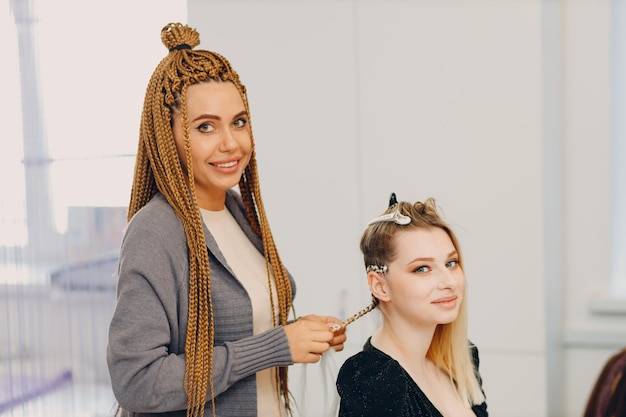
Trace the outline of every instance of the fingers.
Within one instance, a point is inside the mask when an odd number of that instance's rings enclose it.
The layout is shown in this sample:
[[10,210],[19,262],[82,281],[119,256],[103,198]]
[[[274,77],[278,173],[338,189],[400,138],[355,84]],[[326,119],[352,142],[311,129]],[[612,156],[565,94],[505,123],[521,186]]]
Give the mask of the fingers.
[[288,340],[290,350],[294,363],[314,363],[319,361],[319,356],[328,350],[334,337],[334,334],[323,320],[303,318],[283,327]]
[[347,340],[346,332],[346,328],[342,327],[343,322],[337,318],[332,316],[325,316],[309,315],[302,318],[318,322],[325,322],[334,333],[332,338],[329,342],[331,347],[338,352],[344,350],[344,344]]
[[330,325],[332,324],[336,324],[341,325],[342,321],[335,317],[331,316],[323,316],[310,314],[299,318],[298,320],[306,320],[315,321],[317,322],[326,323]]
[[300,320],[307,320],[322,323],[327,323],[331,317],[308,314],[310,315],[303,316],[297,319]]
[[316,363],[320,361],[323,354],[329,350],[330,348],[330,344],[331,343],[327,342],[320,345],[321,346],[317,349],[316,349],[319,353],[310,352],[306,357],[306,360],[303,360],[302,363]]
[[344,344],[347,340],[347,337],[345,333],[345,328],[344,328],[339,331],[334,333],[334,335],[330,343],[330,347],[331,347],[336,351],[338,352],[343,350],[344,348]]
[[[347,339],[346,330],[345,326],[342,326],[342,322],[338,319],[334,317],[328,316],[324,317],[326,321],[329,326],[334,332],[332,340],[330,341],[330,345],[334,350],[338,352],[344,350],[344,344]],[[338,330],[334,330],[335,328]]]
[[343,351],[347,337],[345,327],[341,327],[337,330],[333,330],[343,323],[335,317],[330,316],[307,315],[300,318],[295,322],[285,327],[292,356],[294,363],[315,363],[319,361],[320,355],[332,348],[337,352]]

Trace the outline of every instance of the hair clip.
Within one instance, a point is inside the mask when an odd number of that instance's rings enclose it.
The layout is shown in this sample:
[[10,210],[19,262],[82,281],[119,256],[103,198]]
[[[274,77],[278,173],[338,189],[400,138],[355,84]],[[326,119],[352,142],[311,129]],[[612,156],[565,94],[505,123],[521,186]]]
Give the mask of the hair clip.
[[[407,216],[403,215],[399,212],[399,206],[394,211],[390,213],[384,214],[373,219],[368,223],[368,227],[369,226],[375,223],[382,222],[393,222],[399,225],[406,225],[411,222],[411,218]],[[398,205],[396,194],[392,192],[390,198],[388,208],[391,208]]]
[[395,192],[392,192],[390,196],[389,205],[388,203],[388,208],[390,208],[398,204],[397,198]]
[[411,218],[407,216],[403,215],[399,212],[399,207],[391,213],[388,213],[375,218],[368,223],[368,227],[369,226],[375,223],[382,222],[393,222],[399,225],[406,225],[411,222]]
[[368,265],[366,269],[366,272],[376,272],[381,274],[385,274],[386,273],[388,269],[387,265]]

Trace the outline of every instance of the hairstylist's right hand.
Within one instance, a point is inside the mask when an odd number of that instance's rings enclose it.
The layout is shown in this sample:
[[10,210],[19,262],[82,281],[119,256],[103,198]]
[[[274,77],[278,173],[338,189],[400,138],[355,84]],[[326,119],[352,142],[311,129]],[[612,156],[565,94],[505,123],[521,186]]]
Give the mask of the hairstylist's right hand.
[[325,319],[319,316],[313,315],[308,315],[298,319],[294,322],[284,326],[293,362],[296,363],[315,363],[319,361],[322,354],[329,349],[334,336],[333,332],[329,327]]

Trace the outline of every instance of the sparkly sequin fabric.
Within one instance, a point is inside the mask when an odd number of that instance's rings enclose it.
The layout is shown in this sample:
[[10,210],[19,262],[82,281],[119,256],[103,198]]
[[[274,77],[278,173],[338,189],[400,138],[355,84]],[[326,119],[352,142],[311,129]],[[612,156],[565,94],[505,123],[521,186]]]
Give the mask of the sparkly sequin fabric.
[[[369,338],[362,351],[346,360],[339,372],[337,380],[337,389],[341,398],[340,402],[339,417],[443,417],[398,362],[386,354],[372,346]],[[472,407],[474,414],[478,417],[488,417],[486,402]],[[478,367],[478,350],[472,345],[472,354],[476,367]]]

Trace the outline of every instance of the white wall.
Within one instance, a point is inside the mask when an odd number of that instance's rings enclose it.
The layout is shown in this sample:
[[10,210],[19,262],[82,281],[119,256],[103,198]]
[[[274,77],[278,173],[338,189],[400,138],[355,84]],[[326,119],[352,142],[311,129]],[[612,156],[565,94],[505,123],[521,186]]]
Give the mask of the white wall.
[[[297,314],[312,312],[346,317],[370,302],[357,244],[365,223],[385,209],[390,191],[409,201],[435,196],[459,234],[465,252],[470,291],[471,337],[481,351],[481,369],[492,415],[502,417],[547,416],[546,318],[544,298],[543,80],[542,5],[540,1],[307,1],[188,1],[189,23],[200,31],[202,47],[222,53],[230,60],[248,87],[265,203],[281,255],[298,282]],[[373,328],[374,315],[350,328],[347,354],[358,350]]]

